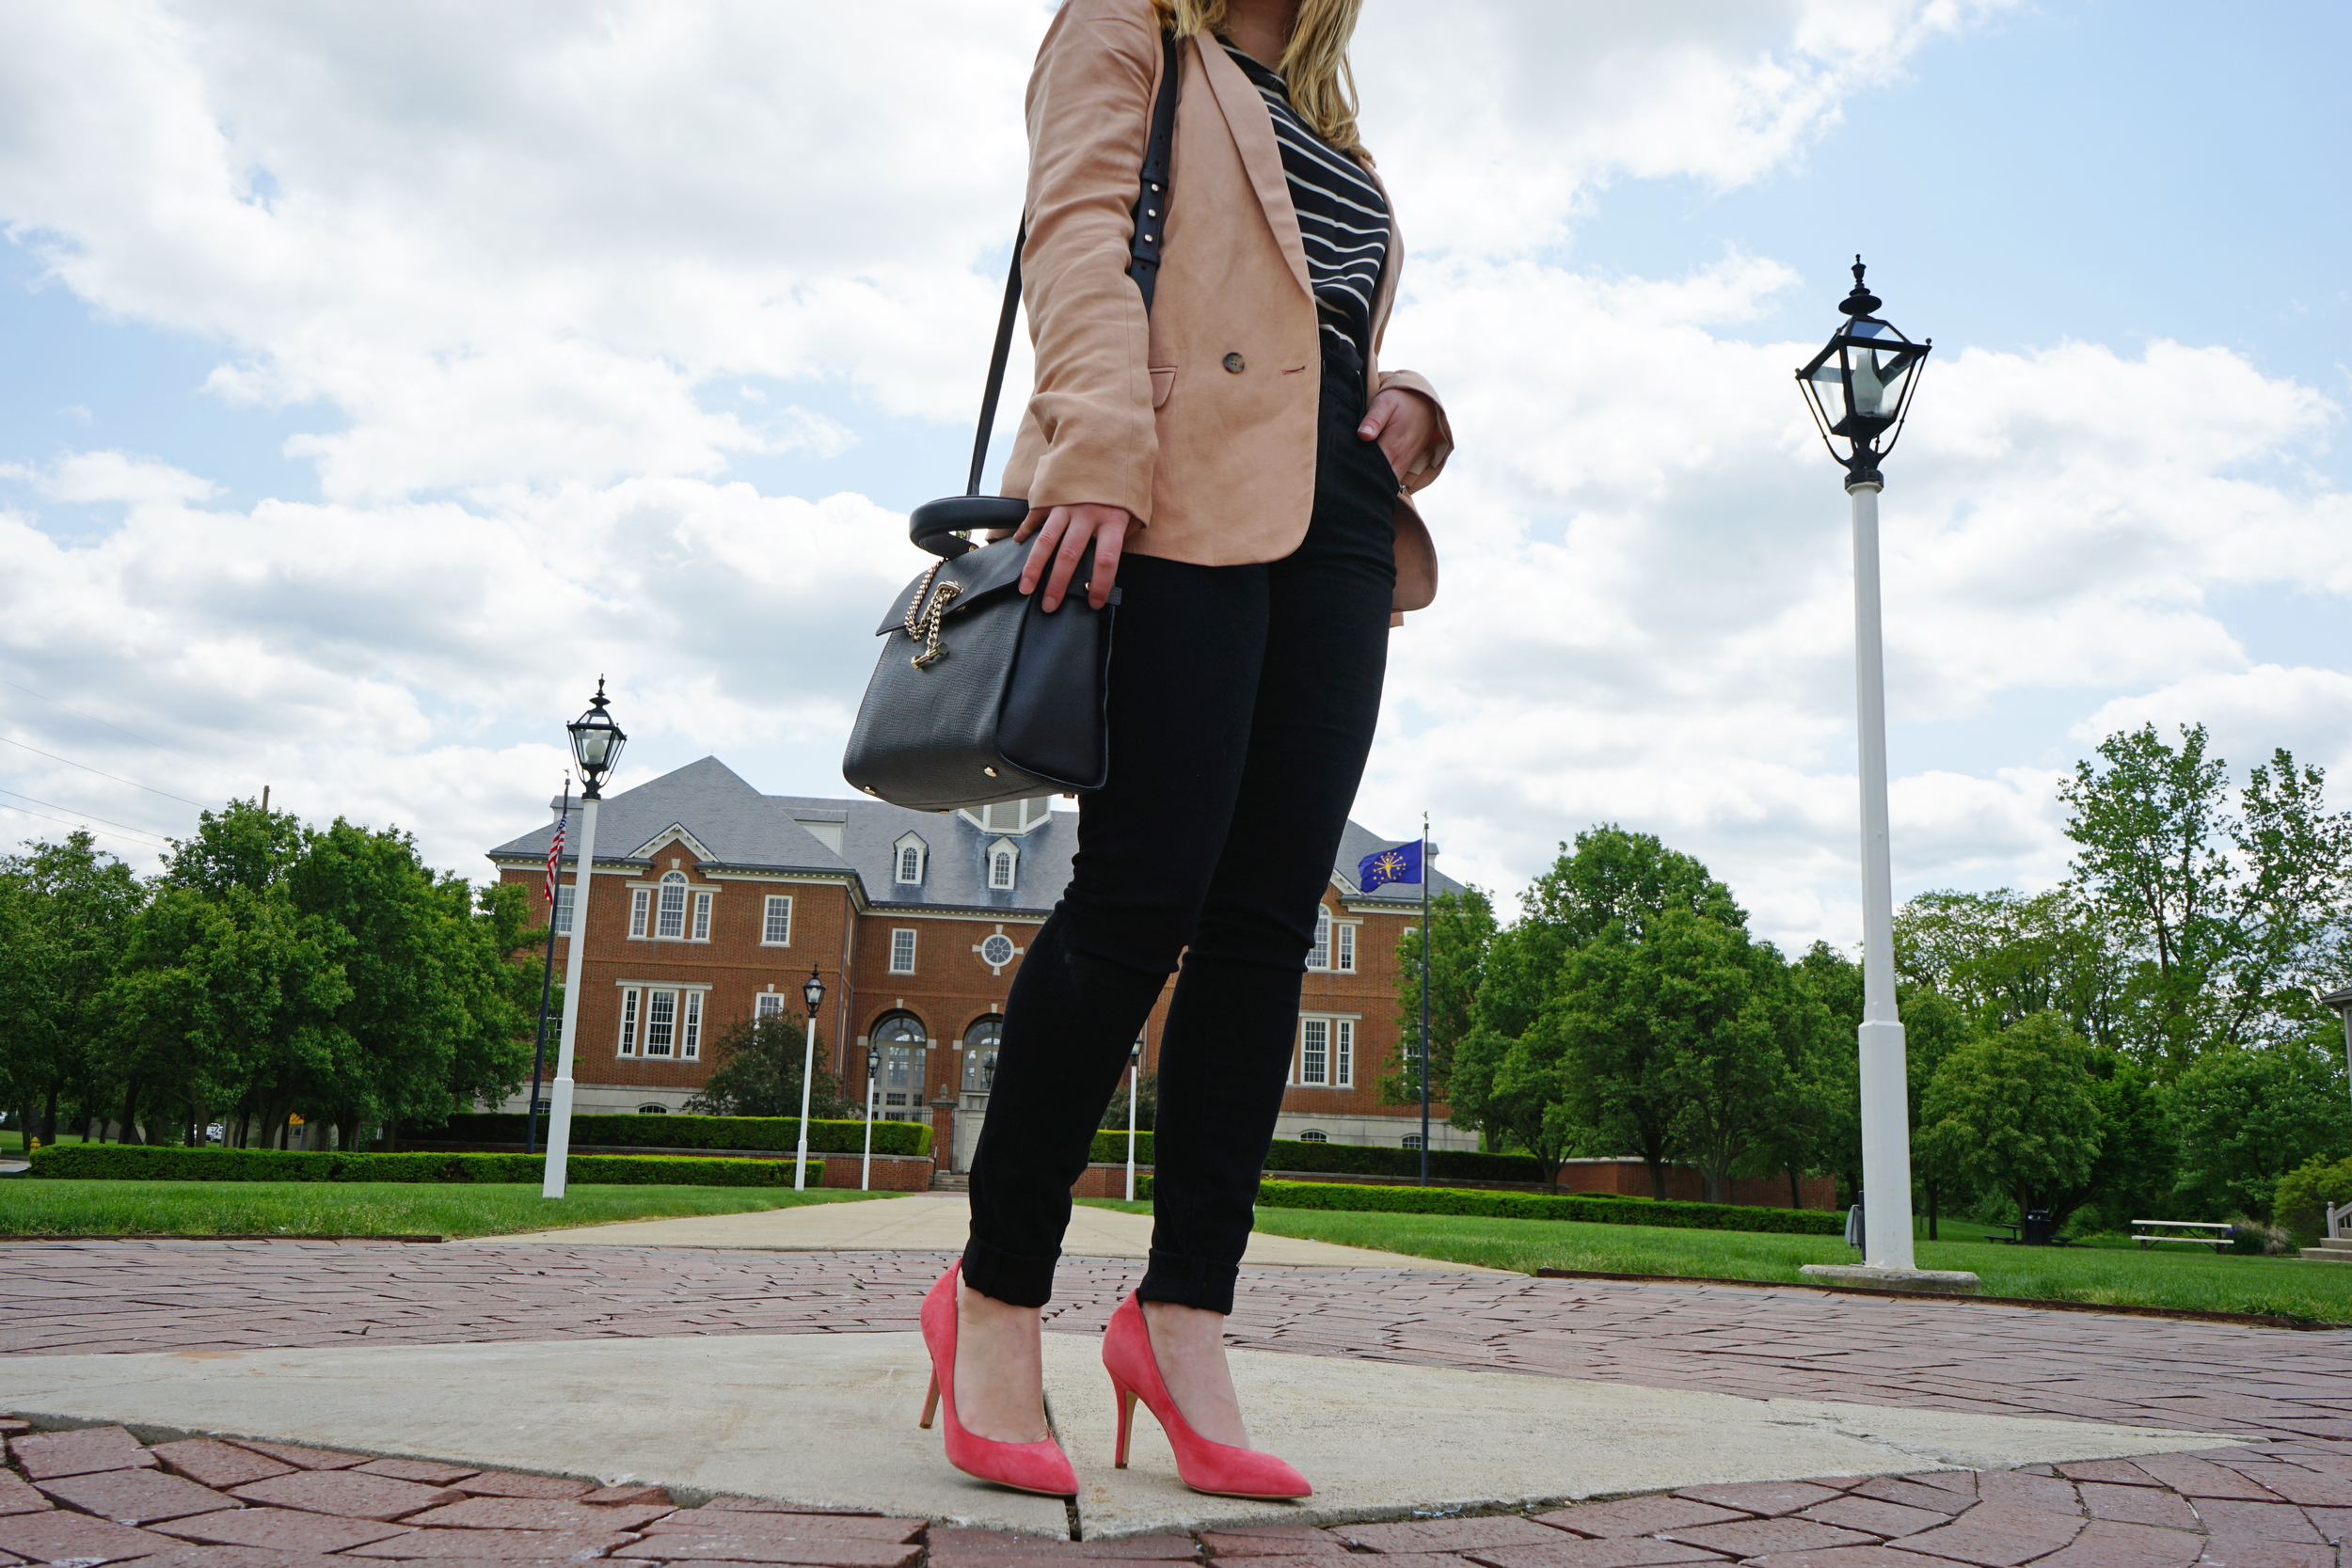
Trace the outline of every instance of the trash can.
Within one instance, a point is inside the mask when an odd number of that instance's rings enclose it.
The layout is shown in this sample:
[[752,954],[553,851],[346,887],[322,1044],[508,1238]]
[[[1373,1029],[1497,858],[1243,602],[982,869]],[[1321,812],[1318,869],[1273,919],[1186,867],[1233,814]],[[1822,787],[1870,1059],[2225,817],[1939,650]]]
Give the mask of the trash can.
[[1846,1225],[1845,1239],[1848,1245],[1859,1251],[1867,1250],[1865,1236],[1864,1205],[1858,1201],[1850,1207]]
[[2049,1212],[2045,1210],[2029,1210],[2025,1213],[2021,1229],[2021,1242],[2028,1245],[2050,1245],[2053,1240],[2053,1227]]

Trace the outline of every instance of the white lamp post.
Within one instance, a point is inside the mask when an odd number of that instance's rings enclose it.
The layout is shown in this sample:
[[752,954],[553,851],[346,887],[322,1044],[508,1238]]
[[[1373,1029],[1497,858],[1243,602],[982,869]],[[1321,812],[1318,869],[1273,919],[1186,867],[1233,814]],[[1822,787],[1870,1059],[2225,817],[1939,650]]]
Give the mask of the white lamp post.
[[1808,1264],[1806,1274],[1884,1277],[1895,1274],[1943,1289],[1974,1290],[1975,1275],[1916,1270],[1914,1245],[1904,1032],[1899,1017],[1892,956],[1892,910],[1877,501],[1883,483],[1877,464],[1898,439],[1931,340],[1915,343],[1874,313],[1883,303],[1863,285],[1864,265],[1856,257],[1853,288],[1838,308],[1849,319],[1812,360],[1796,373],[1824,443],[1847,472],[1853,540],[1865,1001],[1858,1035],[1863,1175],[1864,1262],[1860,1269]]
[[1125,1201],[1136,1201],[1136,1139],[1138,1121],[1139,1074],[1142,1041],[1140,1036],[1131,1048],[1131,1060],[1126,1170],[1125,1177]]
[[870,1047],[866,1058],[865,1151],[861,1180],[861,1191],[870,1190],[870,1167],[875,1086],[875,1081],[880,1066],[880,1051]]
[[565,1196],[569,1129],[574,1089],[573,1077],[584,955],[589,936],[588,914],[601,783],[614,769],[627,738],[608,713],[601,676],[588,710],[566,727],[582,786],[582,826],[574,863],[575,897],[566,965],[566,992],[564,1006],[556,1077],[553,1082],[542,1192],[546,1198]]
[[796,1191],[804,1190],[808,1149],[808,1123],[818,1018],[826,990],[814,964],[811,974],[803,987],[808,1011],[794,1187]]

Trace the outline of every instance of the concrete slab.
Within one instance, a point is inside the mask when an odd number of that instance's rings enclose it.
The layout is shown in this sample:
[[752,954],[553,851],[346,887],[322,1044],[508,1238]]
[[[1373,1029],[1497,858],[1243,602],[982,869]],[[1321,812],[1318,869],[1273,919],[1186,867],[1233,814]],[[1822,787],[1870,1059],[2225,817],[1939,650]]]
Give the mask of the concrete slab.
[[755,1496],[1066,1538],[1066,1505],[983,1485],[946,1466],[939,1433],[916,1428],[929,1369],[918,1334],[888,1333],[713,1337],[20,1357],[0,1364],[0,1410],[328,1447],[349,1452],[663,1485],[687,1503],[720,1495]]
[[[867,1333],[17,1357],[0,1365],[0,1407],[37,1416],[331,1446],[352,1451],[617,1481],[616,1469],[690,1498],[728,1493],[927,1517],[1049,1536],[1067,1533],[1062,1505],[978,1485],[946,1468],[937,1434],[914,1426],[928,1371],[916,1334]],[[1158,1426],[1139,1412],[1132,1468],[1111,1468],[1114,1403],[1093,1337],[1047,1335],[1048,1403],[1086,1488],[1078,1507],[1089,1538],[1277,1520],[1304,1523],[1403,1516],[1413,1510],[1612,1496],[1702,1483],[2080,1461],[2215,1448],[2235,1440],[2211,1433],[1791,1400],[1759,1401],[1685,1390],[1248,1351],[1232,1357],[1256,1439],[1299,1465],[1319,1489],[1303,1506],[1201,1497],[1182,1488]]]
[[[739,1248],[756,1250],[961,1252],[968,1230],[968,1201],[961,1193],[939,1193],[724,1215],[630,1222],[475,1239],[470,1244],[554,1243],[568,1245]],[[1502,1271],[1253,1232],[1244,1261],[1258,1265],[1410,1269],[1418,1271],[1499,1275]],[[1065,1238],[1064,1253],[1072,1257],[1147,1258],[1150,1244],[1151,1217],[1078,1204]]]
[[1085,1486],[1079,1506],[1087,1538],[1275,1522],[1311,1524],[1405,1516],[1413,1512],[1608,1497],[1719,1482],[1788,1480],[1828,1475],[1897,1475],[1941,1468],[1992,1468],[2208,1449],[2240,1440],[2217,1434],[2057,1419],[2023,1418],[1805,1400],[1755,1400],[1699,1391],[1242,1351],[1231,1357],[1254,1442],[1294,1462],[1317,1488],[1303,1504],[1254,1503],[1199,1496],[1183,1487],[1163,1433],[1139,1404],[1129,1470],[1114,1470],[1115,1403],[1094,1341],[1049,1334],[1047,1370],[1058,1433]]

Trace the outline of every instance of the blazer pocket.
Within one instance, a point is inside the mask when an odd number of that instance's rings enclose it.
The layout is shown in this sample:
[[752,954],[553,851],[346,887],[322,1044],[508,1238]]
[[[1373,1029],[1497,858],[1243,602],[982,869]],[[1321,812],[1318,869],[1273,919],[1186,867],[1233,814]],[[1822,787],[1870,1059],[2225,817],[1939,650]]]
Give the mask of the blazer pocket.
[[1172,389],[1177,372],[1177,366],[1152,367],[1149,369],[1152,388],[1152,405],[1155,410],[1164,405]]

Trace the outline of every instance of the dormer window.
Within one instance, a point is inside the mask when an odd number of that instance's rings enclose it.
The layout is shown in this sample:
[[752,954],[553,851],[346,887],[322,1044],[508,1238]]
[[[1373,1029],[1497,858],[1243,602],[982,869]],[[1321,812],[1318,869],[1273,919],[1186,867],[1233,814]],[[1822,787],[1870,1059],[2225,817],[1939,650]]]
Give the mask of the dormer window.
[[961,808],[960,815],[986,832],[1021,835],[1051,821],[1052,796],[1041,796],[1025,800],[996,802],[976,808]]
[[928,847],[919,835],[910,832],[899,839],[894,847],[894,881],[898,885],[920,886],[925,879]]
[[1018,848],[1009,840],[999,839],[990,846],[987,856],[987,885],[991,891],[1011,891],[1016,885]]

